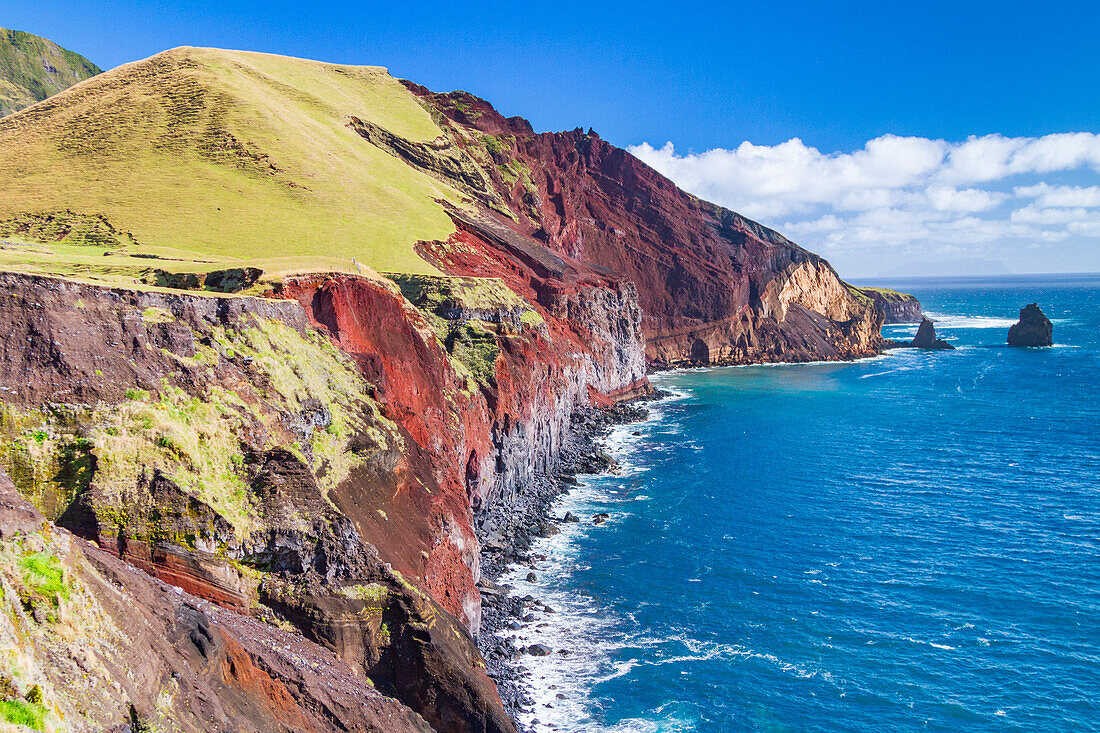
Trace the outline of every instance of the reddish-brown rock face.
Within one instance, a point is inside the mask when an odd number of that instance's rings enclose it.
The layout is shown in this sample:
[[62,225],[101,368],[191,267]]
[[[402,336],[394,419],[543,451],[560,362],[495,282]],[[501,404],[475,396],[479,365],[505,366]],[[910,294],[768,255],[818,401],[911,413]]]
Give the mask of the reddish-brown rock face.
[[318,326],[324,328],[344,352],[352,356],[376,391],[385,415],[399,424],[408,440],[400,468],[378,479],[357,471],[336,489],[332,498],[387,562],[421,582],[445,608],[476,630],[480,616],[478,545],[472,530],[472,512],[495,496],[520,490],[538,472],[552,468],[574,408],[592,398],[609,401],[647,389],[634,289],[613,280],[570,273],[570,282],[537,277],[521,263],[507,258],[472,234],[464,234],[461,247],[448,248],[478,273],[500,275],[533,303],[542,321],[538,326],[487,322],[497,349],[490,384],[477,384],[469,375],[459,374],[426,318],[387,283],[360,277],[339,275],[294,278],[283,284],[282,295],[297,299]]
[[[51,709],[63,716],[66,731],[157,729],[165,725],[177,731],[248,730],[277,732],[368,731],[431,733],[434,729],[422,717],[366,685],[361,672],[331,651],[296,634],[207,602],[149,576],[95,546],[52,526],[17,492],[6,474],[0,469],[0,541],[38,546],[55,558],[71,592],[58,600],[58,612],[72,620],[72,630],[60,634],[23,613],[5,614],[0,624],[0,636],[20,649],[19,664],[43,680],[42,693]],[[19,580],[7,568],[0,571],[6,586]],[[476,730],[501,730],[485,724]]]
[[409,87],[449,122],[448,132],[460,146],[486,146],[493,164],[488,172],[496,190],[483,201],[489,207],[502,198],[515,219],[509,226],[557,253],[634,283],[642,310],[648,360],[660,364],[691,362],[721,363],[852,358],[877,352],[881,319],[873,305],[854,295],[825,261],[764,226],[688,194],[630,154],[605,142],[594,132],[535,133],[525,119],[503,117],[486,102],[464,93],[435,94],[410,83]]
[[472,625],[478,620],[479,594],[475,587],[478,552],[471,525],[469,485],[464,468],[471,455],[489,456],[490,434],[481,395],[467,391],[424,317],[393,288],[381,282],[350,276],[317,277],[293,279],[285,284],[283,293],[298,300],[316,324],[324,328],[343,351],[354,358],[367,380],[376,387],[386,416],[400,425],[406,436],[406,449],[396,472],[377,478],[358,471],[336,490],[334,501],[356,524],[366,540],[379,548],[383,558],[404,573],[421,580],[445,608]]
[[[421,315],[387,282],[354,278],[292,282],[287,289],[301,300],[246,298],[220,299],[188,294],[123,292],[48,278],[1,274],[0,323],[31,347],[0,351],[0,374],[9,375],[0,423],[5,439],[22,436],[20,415],[52,415],[44,431],[60,442],[95,433],[114,403],[140,403],[146,421],[167,400],[183,400],[191,409],[232,391],[221,418],[233,413],[246,417],[229,449],[239,450],[238,475],[248,508],[248,525],[232,525],[212,504],[219,496],[197,497],[194,485],[178,483],[158,468],[155,453],[146,453],[133,473],[102,479],[104,446],[91,440],[88,480],[50,518],[152,576],[242,615],[274,609],[310,639],[331,649],[359,675],[367,675],[442,731],[514,731],[468,631],[479,621],[478,547],[471,528],[471,490],[490,491],[492,474],[486,471],[486,488],[478,489],[480,473],[496,457],[491,445],[493,417],[479,389],[458,389],[461,380]],[[305,399],[300,412],[279,397],[272,373],[256,363],[269,356],[233,353],[216,340],[231,331],[242,349],[247,333],[260,340],[264,328],[305,349],[296,356],[283,350],[278,357],[290,371],[309,373],[308,360],[335,354],[330,337],[350,355],[373,386],[381,418],[358,400],[363,413],[341,441],[341,454],[360,458],[341,481],[320,485],[328,467],[305,462],[312,443],[299,433],[307,419],[333,424]],[[278,706],[281,694],[229,647],[225,667],[238,683],[269,692]],[[76,386],[98,401],[93,405],[48,406],[73,394]],[[20,487],[37,497],[32,475],[23,472]],[[204,420],[198,427],[207,441],[218,427]],[[219,357],[196,358],[215,345],[224,351]],[[256,729],[283,730],[273,723]],[[468,470],[469,455],[480,456]]]

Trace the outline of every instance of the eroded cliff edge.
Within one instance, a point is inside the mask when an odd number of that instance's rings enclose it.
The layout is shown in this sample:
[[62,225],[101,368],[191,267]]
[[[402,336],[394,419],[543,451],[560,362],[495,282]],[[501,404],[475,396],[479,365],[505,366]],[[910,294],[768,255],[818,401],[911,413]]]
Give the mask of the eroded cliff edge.
[[[431,144],[416,144],[354,119],[349,124],[367,140],[418,168],[454,182],[477,203],[478,212],[452,212],[460,232],[445,243],[424,243],[421,253],[449,273],[558,280],[575,265],[624,278],[637,287],[647,361],[658,366],[850,359],[878,353],[884,312],[861,291],[843,282],[827,262],[766,227],[689,194],[627,152],[604,141],[594,132],[535,133],[526,119],[502,117],[489,103],[463,92],[436,94],[406,81],[431,112],[445,134]],[[502,265],[494,254],[485,255],[486,244],[508,251],[512,261]],[[522,272],[510,272],[518,261]]]

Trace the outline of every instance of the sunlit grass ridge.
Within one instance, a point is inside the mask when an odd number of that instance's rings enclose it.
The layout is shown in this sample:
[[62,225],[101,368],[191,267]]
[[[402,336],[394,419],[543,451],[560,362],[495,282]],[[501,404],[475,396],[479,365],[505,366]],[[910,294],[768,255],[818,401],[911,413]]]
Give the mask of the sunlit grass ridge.
[[[434,273],[412,250],[418,240],[445,239],[454,227],[436,199],[459,200],[456,191],[370,144],[346,126],[353,115],[413,141],[432,140],[442,133],[409,91],[381,67],[343,66],[257,53],[181,47],[113,69],[0,122],[0,222],[27,215],[66,211],[103,218],[138,243],[115,256],[138,253],[165,256],[155,266],[183,270],[251,265],[272,273],[321,269],[353,269],[352,259],[379,271]],[[72,257],[83,257],[79,266],[91,269],[96,261],[58,245],[24,249],[19,233],[6,236],[2,267],[73,274]]]

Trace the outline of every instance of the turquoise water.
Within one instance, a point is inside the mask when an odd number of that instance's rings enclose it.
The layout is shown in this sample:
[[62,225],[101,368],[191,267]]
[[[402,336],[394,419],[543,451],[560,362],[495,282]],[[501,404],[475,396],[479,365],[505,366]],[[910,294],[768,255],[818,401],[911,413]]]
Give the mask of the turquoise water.
[[[522,580],[530,568],[519,569],[509,581],[555,608],[515,634],[526,643],[547,642],[556,652],[547,658],[524,658],[535,679],[537,730],[600,731],[1083,731],[1100,727],[1100,276],[893,283],[918,295],[957,352],[902,351],[852,364],[724,368],[659,375],[655,382],[677,395],[657,405],[649,422],[618,429],[610,442],[625,467],[619,476],[591,477],[556,508],[584,516],[606,510],[613,517],[607,525],[565,525],[562,534],[540,542],[535,584]],[[1055,348],[1017,350],[1002,345],[1020,307],[1034,300],[1054,322]],[[915,327],[887,327],[887,335],[912,335]]]

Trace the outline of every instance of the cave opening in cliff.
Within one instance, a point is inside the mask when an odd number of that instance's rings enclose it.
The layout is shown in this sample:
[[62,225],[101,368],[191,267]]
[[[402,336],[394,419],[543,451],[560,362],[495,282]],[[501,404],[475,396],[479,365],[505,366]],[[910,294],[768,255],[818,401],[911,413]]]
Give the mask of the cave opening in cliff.
[[709,346],[701,339],[695,339],[691,346],[691,359],[693,362],[704,363],[710,363]]

